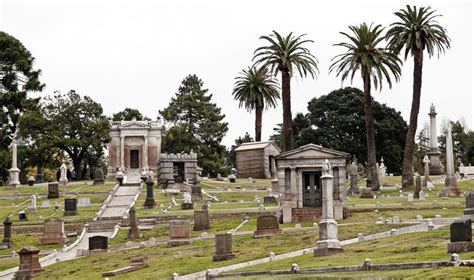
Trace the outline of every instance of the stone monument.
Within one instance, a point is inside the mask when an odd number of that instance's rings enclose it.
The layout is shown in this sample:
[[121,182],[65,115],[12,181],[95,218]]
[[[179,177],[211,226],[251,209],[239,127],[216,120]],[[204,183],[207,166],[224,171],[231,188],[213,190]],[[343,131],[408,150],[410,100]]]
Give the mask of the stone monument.
[[48,183],[48,194],[47,198],[50,199],[55,198],[59,198],[59,187],[58,183]]
[[12,165],[10,169],[9,170],[9,187],[13,187],[15,188],[20,185],[19,177],[20,171],[17,166],[17,149],[18,141],[16,138],[16,132],[13,140],[11,144],[12,154]]
[[282,234],[282,229],[279,228],[278,217],[275,215],[267,214],[263,214],[265,215],[260,215],[257,219],[257,229],[254,233],[254,237],[263,237],[277,235]]
[[138,227],[138,220],[136,216],[136,211],[134,207],[132,207],[129,212],[130,225],[129,226],[128,236],[127,239],[130,240],[134,240],[140,238],[142,235],[139,228]]
[[447,176],[445,180],[445,186],[439,195],[443,196],[455,197],[463,195],[458,187],[456,178],[454,172],[454,162],[453,145],[451,125],[448,121],[448,126],[446,136],[446,166]]
[[143,206],[145,209],[149,209],[156,208],[156,203],[154,199],[153,187],[154,183],[152,177],[149,176],[146,183],[147,187],[147,193],[145,201],[143,205]]
[[66,198],[64,202],[65,203],[64,214],[66,216],[72,216],[77,215],[77,199],[75,198]]
[[463,218],[468,219],[474,220],[474,191],[471,191],[467,194],[466,199],[466,207],[464,210],[464,214]]
[[190,196],[189,192],[185,192],[183,193],[184,199],[182,206],[182,209],[193,209],[193,205],[191,195]]
[[64,161],[63,162],[60,168],[60,174],[59,185],[62,187],[66,187],[68,185],[67,172],[67,167]]
[[427,155],[426,154],[423,160],[424,166],[424,175],[423,186],[427,188],[428,182],[430,182],[430,177],[429,170],[430,172],[429,165],[430,161]]
[[191,187],[191,191],[192,201],[194,202],[201,201],[202,199],[201,187],[199,186],[193,186]]
[[382,156],[380,163],[378,170],[377,168],[379,178],[382,178],[386,176],[387,174],[387,169],[385,165],[384,166],[384,161]]
[[106,236],[100,236],[96,235],[98,236],[93,236],[89,238],[89,251],[94,251],[99,252],[108,251],[108,237]]
[[15,279],[29,279],[40,274],[44,272],[44,268],[42,268],[39,262],[39,254],[40,250],[35,247],[31,246],[23,247],[19,252],[20,260],[20,264],[18,270],[15,274]]
[[31,195],[31,204],[29,208],[28,209],[29,213],[36,213],[37,211],[36,199],[36,195],[32,194],[34,195]]
[[461,219],[463,220],[458,220],[451,223],[450,228],[450,243],[448,243],[448,253],[457,253],[474,251],[474,243],[472,243],[472,228],[470,219]]
[[104,185],[105,183],[104,176],[103,172],[101,168],[97,168],[94,173],[94,176],[93,185]]
[[415,184],[415,188],[413,196],[413,198],[418,199],[420,198],[420,192],[422,188],[421,185],[421,178],[419,174],[418,176],[416,176]]
[[334,218],[333,197],[333,177],[330,173],[331,168],[329,160],[325,160],[323,166],[322,187],[323,193],[323,197],[322,218],[319,224],[319,239],[317,243],[317,246],[314,250],[314,256],[326,256],[331,254],[340,252],[343,250],[340,243],[338,239],[338,226],[336,221]]
[[169,222],[169,235],[168,246],[173,247],[188,244],[192,242],[191,237],[190,239],[189,222],[182,221],[184,222],[173,221],[175,222]]
[[13,246],[12,233],[12,222],[10,218],[8,216],[3,223],[4,225],[4,237],[2,241],[2,245],[6,246],[7,248],[11,248],[12,244]]
[[435,106],[432,104],[430,108],[430,114],[429,112],[430,122],[430,150],[428,154],[430,160],[429,173],[432,175],[440,175],[443,173],[443,169],[441,166],[440,158],[441,154],[438,147],[437,131],[436,118],[437,113],[435,111]]
[[357,184],[359,175],[358,171],[358,167],[355,159],[354,159],[348,169],[350,176],[350,187],[347,192],[348,195],[359,195],[359,188]]
[[67,239],[64,228],[64,222],[62,219],[54,218],[47,218],[44,222],[44,232],[40,240],[41,245],[58,244],[63,244],[67,242]]
[[227,233],[223,234],[216,234],[215,237],[215,255],[213,256],[213,260],[216,261],[232,260],[235,256],[232,252],[232,234],[230,233]]

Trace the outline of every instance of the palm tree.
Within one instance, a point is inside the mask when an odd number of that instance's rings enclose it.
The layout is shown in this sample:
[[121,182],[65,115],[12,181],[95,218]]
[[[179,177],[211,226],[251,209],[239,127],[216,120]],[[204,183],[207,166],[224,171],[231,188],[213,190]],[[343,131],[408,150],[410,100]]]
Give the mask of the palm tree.
[[235,78],[236,80],[232,94],[235,100],[239,100],[239,108],[243,106],[249,111],[255,110],[255,141],[261,141],[262,117],[263,109],[267,109],[270,107],[276,107],[276,101],[280,98],[279,91],[279,87],[277,81],[273,79],[270,73],[266,67],[257,68],[253,66],[247,69],[242,71],[239,76]]
[[367,139],[367,152],[368,164],[367,187],[377,190],[379,189],[378,175],[376,168],[376,155],[374,131],[374,122],[372,112],[371,81],[373,81],[376,90],[378,88],[382,89],[382,82],[384,77],[390,88],[392,87],[391,76],[392,74],[397,82],[401,72],[401,61],[396,54],[385,48],[378,47],[378,45],[384,38],[380,35],[383,29],[380,25],[373,26],[373,23],[369,26],[365,23],[358,26],[348,26],[353,34],[352,36],[343,32],[339,32],[349,40],[349,43],[343,42],[334,45],[346,48],[347,52],[335,56],[331,61],[334,61],[330,67],[330,72],[335,71],[337,76],[341,75],[342,81],[350,76],[351,84],[357,71],[360,70],[364,88],[364,105]]
[[256,64],[261,64],[269,67],[271,73],[276,76],[281,71],[282,106],[283,108],[283,125],[282,127],[284,147],[285,151],[292,149],[293,136],[292,125],[291,100],[291,93],[290,86],[291,78],[296,71],[302,79],[309,74],[315,79],[318,69],[317,60],[304,45],[314,41],[304,39],[305,34],[295,37],[291,31],[285,38],[275,31],[271,31],[274,32],[268,36],[262,36],[259,38],[267,41],[269,45],[260,47],[255,50],[253,59]]
[[433,56],[436,51],[439,54],[450,48],[450,40],[446,33],[446,29],[439,25],[435,18],[440,16],[433,13],[437,12],[430,7],[422,7],[418,9],[416,6],[411,7],[407,5],[405,10],[402,9],[394,14],[402,21],[391,24],[391,28],[387,31],[386,36],[388,43],[388,47],[392,48],[398,55],[402,49],[405,48],[404,58],[407,59],[409,52],[413,57],[414,61],[413,82],[413,96],[410,117],[410,122],[406,136],[402,175],[402,188],[414,186],[412,170],[415,141],[415,136],[417,128],[417,121],[419,112],[422,80],[423,54],[424,50],[428,51],[429,58]]

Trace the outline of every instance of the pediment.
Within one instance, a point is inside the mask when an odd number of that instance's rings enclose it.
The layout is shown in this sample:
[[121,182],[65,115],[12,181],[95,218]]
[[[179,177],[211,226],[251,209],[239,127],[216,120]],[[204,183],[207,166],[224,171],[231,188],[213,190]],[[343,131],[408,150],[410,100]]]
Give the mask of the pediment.
[[146,123],[138,121],[128,121],[130,122],[126,122],[122,123],[120,127],[123,129],[139,129],[148,128],[150,127],[148,123]]
[[307,144],[296,149],[288,151],[279,155],[278,158],[281,159],[294,159],[309,158],[316,159],[335,158],[339,157],[346,158],[350,156],[348,153],[343,152],[327,148],[325,148],[320,145],[311,144]]

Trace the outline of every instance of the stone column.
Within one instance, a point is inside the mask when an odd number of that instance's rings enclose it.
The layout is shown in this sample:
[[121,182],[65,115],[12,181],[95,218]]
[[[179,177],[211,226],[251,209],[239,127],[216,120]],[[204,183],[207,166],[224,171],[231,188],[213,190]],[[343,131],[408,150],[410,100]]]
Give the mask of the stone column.
[[145,134],[144,137],[143,154],[143,163],[142,163],[144,171],[148,171],[149,170],[148,161],[148,134]]
[[333,177],[330,173],[331,167],[329,162],[326,158],[323,165],[322,188],[322,194],[323,198],[322,202],[322,215],[321,220],[319,224],[319,239],[317,243],[317,246],[314,251],[314,256],[325,256],[342,251],[342,248],[338,239],[338,232],[337,223],[334,218],[333,199]]
[[430,161],[427,155],[426,154],[423,160],[424,166],[424,175],[423,186],[425,186],[425,188],[430,180],[429,175],[430,175],[429,172],[430,171],[429,166]]
[[290,189],[292,206],[295,208],[298,207],[298,202],[297,177],[296,167],[291,167],[291,187]]
[[147,195],[144,203],[143,206],[146,209],[151,209],[156,207],[156,203],[154,199],[153,188],[153,183],[154,185],[153,179],[152,179],[149,177],[146,183],[147,189]]
[[435,175],[440,175],[442,174],[442,170],[441,166],[440,157],[441,154],[438,147],[437,136],[437,132],[436,117],[437,113],[435,112],[435,108],[433,104],[432,104],[430,108],[430,114],[429,112],[430,122],[430,150],[429,154],[430,164],[430,174]]
[[15,188],[20,185],[19,177],[20,169],[18,169],[17,164],[17,145],[16,140],[13,140],[12,145],[11,143],[12,153],[12,165],[10,169],[9,170],[9,186]]
[[4,225],[4,236],[3,241],[2,239],[3,244],[7,245],[8,249],[9,247],[10,249],[13,244],[12,237],[12,222],[8,216],[3,223]]
[[454,164],[453,147],[452,136],[451,125],[449,122],[446,134],[446,166],[447,176],[445,180],[445,186],[443,190],[443,196],[460,196],[461,193],[457,185],[457,181],[454,172]]
[[125,136],[123,135],[121,135],[120,150],[120,164],[122,171],[125,171],[125,166],[124,162],[125,154],[124,155],[125,147]]

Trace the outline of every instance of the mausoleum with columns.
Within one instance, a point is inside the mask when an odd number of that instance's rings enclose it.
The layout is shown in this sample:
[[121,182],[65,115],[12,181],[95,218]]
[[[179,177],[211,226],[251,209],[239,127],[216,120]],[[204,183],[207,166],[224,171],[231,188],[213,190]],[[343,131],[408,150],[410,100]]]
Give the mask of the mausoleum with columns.
[[108,175],[111,176],[115,174],[117,168],[121,168],[122,171],[134,170],[153,171],[156,175],[158,161],[160,157],[161,147],[161,139],[162,135],[160,122],[154,121],[138,121],[134,119],[131,121],[111,121],[111,141],[108,146],[109,155],[108,170]]
[[319,145],[312,144],[308,144],[281,154],[276,157],[281,213],[283,223],[310,221],[317,221],[321,220],[323,202],[327,199],[322,190],[322,186],[323,164],[326,159],[329,161],[331,168],[328,173],[333,177],[333,193],[332,198],[333,202],[334,218],[337,220],[343,219],[344,207],[347,207],[347,201],[345,185],[346,179],[346,163],[350,155],[347,153],[326,148]]

